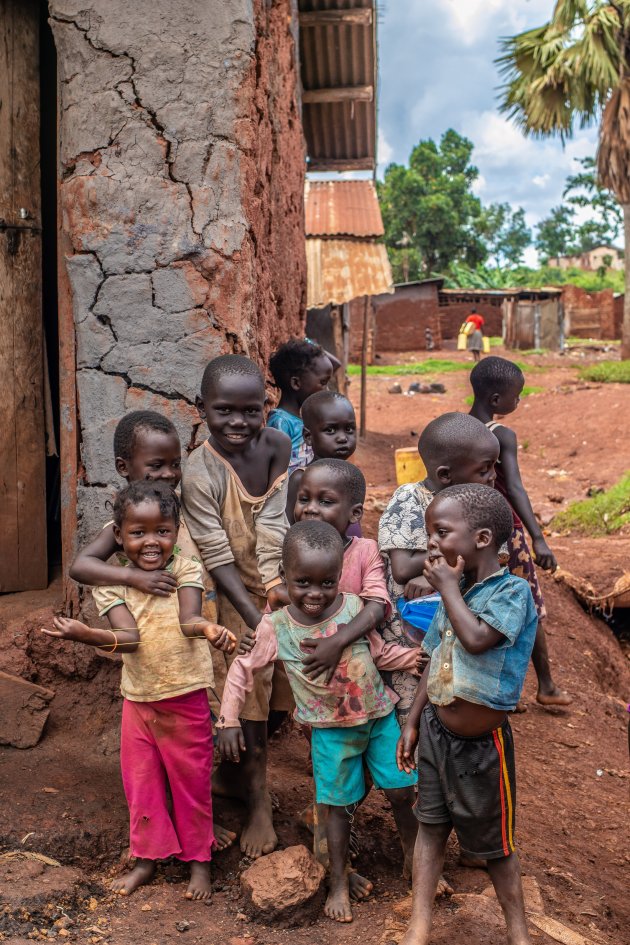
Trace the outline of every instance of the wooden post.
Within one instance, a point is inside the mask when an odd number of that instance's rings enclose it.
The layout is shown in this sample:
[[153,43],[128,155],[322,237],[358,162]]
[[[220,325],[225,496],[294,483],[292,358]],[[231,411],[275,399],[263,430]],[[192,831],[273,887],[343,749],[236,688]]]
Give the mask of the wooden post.
[[361,371],[360,419],[360,437],[364,438],[366,434],[366,409],[367,387],[367,363],[368,345],[369,323],[369,298],[366,294],[364,298],[363,329],[362,344]]

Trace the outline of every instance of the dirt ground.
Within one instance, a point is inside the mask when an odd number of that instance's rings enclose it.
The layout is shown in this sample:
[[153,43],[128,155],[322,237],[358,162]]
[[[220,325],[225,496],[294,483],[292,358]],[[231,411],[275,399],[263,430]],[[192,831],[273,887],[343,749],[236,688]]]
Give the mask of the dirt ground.
[[[381,795],[373,792],[357,816],[362,848],[357,867],[376,884],[373,899],[357,907],[353,924],[341,927],[321,917],[314,924],[288,930],[262,925],[242,913],[238,877],[244,864],[236,848],[215,856],[215,896],[211,906],[184,901],[183,873],[177,863],[161,867],[157,881],[126,901],[107,895],[106,880],[124,864],[128,827],[117,758],[120,703],[117,693],[118,667],[113,659],[48,642],[38,632],[59,602],[59,584],[42,594],[11,595],[0,600],[0,663],[3,668],[57,690],[45,736],[36,748],[25,751],[7,748],[0,753],[0,906],[0,937],[14,941],[55,938],[92,943],[167,945],[179,939],[211,945],[312,945],[366,941],[388,945],[399,940],[405,925],[408,888],[400,877],[402,861],[390,814]],[[630,693],[628,661],[608,626],[585,613],[567,589],[545,574],[542,581],[549,611],[549,643],[556,680],[575,696],[569,709],[546,710],[535,703],[535,678],[530,670],[525,689],[528,711],[513,718],[518,760],[518,842],[524,875],[540,887],[545,921],[532,914],[532,938],[535,943],[630,943],[630,904],[627,893],[628,851],[627,806],[629,776],[626,702]],[[608,487],[627,469],[630,450],[630,387],[582,384],[576,376],[580,357],[528,356],[528,383],[545,389],[526,398],[509,422],[518,433],[523,477],[542,522],[568,502],[583,497],[591,484]],[[368,436],[355,457],[371,485],[365,532],[374,534],[381,507],[395,487],[393,449],[414,444],[427,421],[447,410],[466,409],[467,373],[430,378],[447,384],[446,395],[388,395],[394,377],[368,378]],[[474,896],[489,886],[487,873],[458,867],[454,844],[447,853],[446,874],[457,895],[437,903],[433,945],[497,945],[506,939],[491,899]],[[280,846],[310,842],[296,818],[310,797],[306,743],[297,731],[288,731],[272,741],[270,772]],[[549,539],[563,568],[606,589],[627,565],[630,536],[592,540],[555,534],[551,523]],[[237,802],[216,801],[220,821],[236,829],[242,812]],[[34,855],[53,857],[61,866],[48,865]],[[5,855],[25,851],[29,859]],[[405,391],[413,378],[400,378]],[[358,378],[350,395],[358,399]]]

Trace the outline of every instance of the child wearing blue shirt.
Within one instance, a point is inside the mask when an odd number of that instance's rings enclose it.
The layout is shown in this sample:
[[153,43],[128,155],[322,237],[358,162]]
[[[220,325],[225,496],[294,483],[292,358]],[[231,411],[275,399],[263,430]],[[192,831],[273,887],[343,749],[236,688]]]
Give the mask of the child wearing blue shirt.
[[430,503],[425,516],[429,551],[423,575],[443,599],[422,644],[431,659],[423,675],[396,751],[399,767],[407,772],[416,767],[415,751],[418,744],[418,799],[415,810],[419,823],[413,870],[413,903],[411,923],[401,945],[428,945],[432,907],[449,833],[454,828],[463,854],[484,859],[505,917],[510,945],[531,945],[525,915],[519,865],[514,843],[515,799],[514,747],[507,713],[514,710],[520,696],[536,634],[537,616],[529,584],[499,566],[498,550],[512,532],[512,512],[507,502],[497,490],[480,484],[447,487]]

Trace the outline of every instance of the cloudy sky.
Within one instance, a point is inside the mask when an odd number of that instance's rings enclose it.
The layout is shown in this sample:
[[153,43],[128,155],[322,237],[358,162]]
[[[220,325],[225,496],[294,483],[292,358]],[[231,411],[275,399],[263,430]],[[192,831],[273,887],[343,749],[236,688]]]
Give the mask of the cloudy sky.
[[389,162],[406,163],[412,146],[424,138],[438,139],[449,126],[471,139],[475,147],[473,160],[481,172],[476,191],[484,202],[506,201],[525,208],[529,225],[533,225],[560,201],[565,178],[578,168],[574,159],[595,154],[597,136],[595,127],[578,133],[563,149],[560,142],[527,139],[497,111],[498,74],[494,61],[499,52],[498,39],[543,23],[550,15],[554,0],[379,0],[379,177]]

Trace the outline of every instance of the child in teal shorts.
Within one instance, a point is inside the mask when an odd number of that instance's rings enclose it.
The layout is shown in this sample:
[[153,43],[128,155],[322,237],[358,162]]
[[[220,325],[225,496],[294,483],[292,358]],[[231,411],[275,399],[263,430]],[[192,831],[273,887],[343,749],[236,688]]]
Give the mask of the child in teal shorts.
[[[314,679],[305,674],[304,660],[308,652],[303,646],[303,640],[333,635],[356,616],[363,604],[357,595],[338,593],[343,561],[343,540],[334,526],[322,521],[301,521],[289,529],[283,545],[283,572],[291,604],[281,610],[263,616],[257,629],[255,644],[249,653],[240,655],[231,665],[225,685],[218,728],[218,750],[228,761],[238,761],[245,746],[239,723],[239,711],[254,683],[254,674],[278,659],[283,661],[296,703],[296,719],[312,728],[311,747],[317,804],[329,805],[327,836],[330,865],[330,889],[324,912],[339,923],[352,921],[348,876],[346,868],[352,814],[365,795],[364,760],[377,788],[381,788],[391,803],[408,869],[417,831],[413,810],[415,777],[397,768],[395,751],[400,732],[393,705],[379,673],[384,648],[365,636],[345,648],[330,682],[320,676]],[[397,661],[391,647],[384,658],[388,669]],[[400,647],[401,664],[408,665],[408,650]]]

